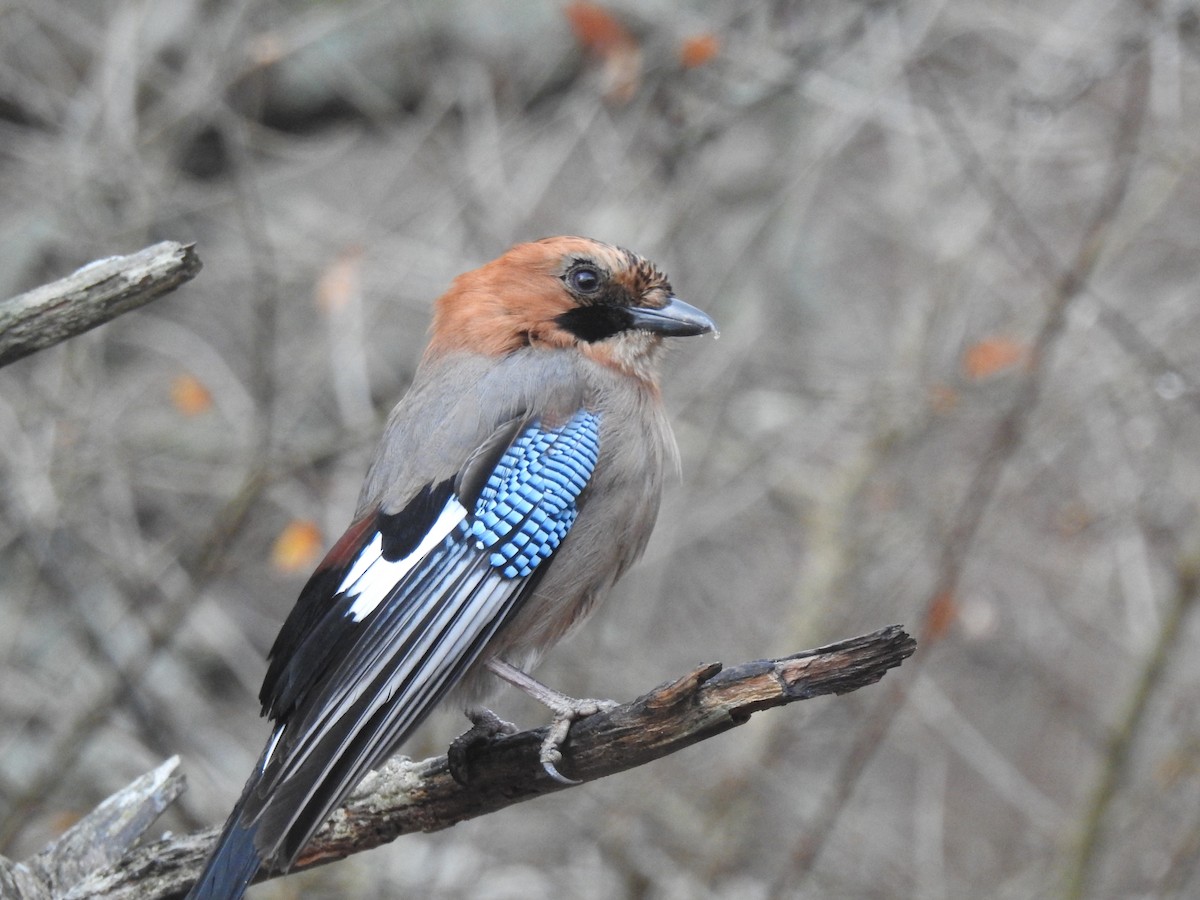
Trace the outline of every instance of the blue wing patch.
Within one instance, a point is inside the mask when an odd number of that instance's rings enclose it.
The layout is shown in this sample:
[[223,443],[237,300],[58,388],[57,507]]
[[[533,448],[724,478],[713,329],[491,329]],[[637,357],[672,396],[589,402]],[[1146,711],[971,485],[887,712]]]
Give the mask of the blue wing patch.
[[528,576],[556,550],[576,518],[578,497],[590,478],[597,461],[599,445],[599,417],[582,409],[560,428],[548,429],[536,423],[528,427],[508,448],[491,474],[476,503],[470,528],[479,548],[491,550],[488,562],[508,579]]

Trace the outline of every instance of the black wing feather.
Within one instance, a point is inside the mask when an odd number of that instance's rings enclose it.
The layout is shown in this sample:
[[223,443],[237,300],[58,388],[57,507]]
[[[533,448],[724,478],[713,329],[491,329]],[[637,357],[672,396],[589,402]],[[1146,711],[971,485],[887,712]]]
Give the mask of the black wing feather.
[[505,423],[474,452],[456,478],[425,486],[398,513],[373,512],[352,525],[310,580],[276,642],[261,696],[265,711],[279,724],[245,795],[239,822],[247,828],[265,865],[287,869],[339,801],[414,730],[476,662],[492,638],[512,618],[546,572],[577,512],[576,503],[597,459],[598,418],[582,410],[562,426],[546,429],[524,416]]

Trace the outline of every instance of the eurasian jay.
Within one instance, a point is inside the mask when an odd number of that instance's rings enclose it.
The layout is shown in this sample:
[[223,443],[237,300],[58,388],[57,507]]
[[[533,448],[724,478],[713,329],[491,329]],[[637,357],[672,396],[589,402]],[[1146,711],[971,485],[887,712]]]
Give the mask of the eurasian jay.
[[[189,898],[240,898],[260,867],[287,871],[320,826],[369,770],[386,760],[450,692],[468,709],[477,709],[494,674],[528,691],[554,709],[557,725],[541,756],[551,776],[571,719],[597,711],[597,701],[573,701],[525,675],[541,654],[592,610],[643,551],[657,514],[664,474],[679,467],[675,442],[661,402],[656,365],[664,337],[698,335],[716,330],[708,315],[676,298],[667,279],[652,263],[627,250],[581,237],[557,237],[515,246],[491,263],[458,277],[436,304],[430,340],[410,390],[392,412],[361,491],[355,519],[306,584],[271,650],[260,701],[275,727]],[[479,728],[499,721],[482,709],[473,716]]]

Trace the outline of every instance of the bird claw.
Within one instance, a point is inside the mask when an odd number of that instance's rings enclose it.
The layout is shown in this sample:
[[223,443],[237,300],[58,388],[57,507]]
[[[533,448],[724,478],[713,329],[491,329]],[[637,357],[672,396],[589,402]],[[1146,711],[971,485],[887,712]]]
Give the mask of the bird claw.
[[563,760],[561,749],[568,737],[571,724],[575,721],[598,713],[611,711],[621,705],[612,700],[571,697],[551,688],[499,657],[493,657],[486,662],[486,667],[503,680],[517,687],[554,712],[554,719],[540,748],[539,759],[548,776],[562,784],[571,785],[580,783],[561,774],[557,767]]
[[570,727],[575,718],[559,715],[551,724],[540,748],[539,758],[544,770],[554,780],[565,785],[575,785],[581,782],[563,775],[558,771],[557,766],[563,759],[561,747],[568,737]]
[[472,727],[452,741],[447,752],[447,761],[450,774],[459,785],[466,786],[469,780],[469,754],[487,744],[497,737],[516,733],[520,730],[514,724],[502,719],[490,710],[486,709],[468,710],[466,714],[472,723]]
[[611,700],[584,698],[571,698],[561,694],[558,701],[552,709],[556,715],[541,745],[539,759],[546,773],[554,780],[565,785],[578,785],[581,781],[564,776],[557,767],[563,760],[562,747],[568,738],[570,728],[574,721],[617,708],[620,704]]

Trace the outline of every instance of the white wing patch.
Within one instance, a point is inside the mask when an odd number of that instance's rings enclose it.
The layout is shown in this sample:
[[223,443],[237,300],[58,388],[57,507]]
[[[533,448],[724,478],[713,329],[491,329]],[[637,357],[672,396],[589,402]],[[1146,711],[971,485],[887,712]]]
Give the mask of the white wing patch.
[[[344,737],[335,748],[327,748],[319,773],[306,779],[308,787],[286,827],[290,828],[344,759],[351,746],[365,737],[366,741],[353,752],[364,762],[382,758],[425,717],[434,702],[454,683],[473,644],[482,636],[488,639],[504,621],[504,611],[520,594],[515,589],[522,582],[506,578],[464,542],[436,562],[440,580],[456,585],[447,603],[407,611],[402,622],[386,620],[392,610],[381,611],[387,626],[412,637],[403,655],[373,660],[371,669],[358,674],[353,691],[342,689],[322,704],[318,718],[301,726],[306,733],[328,736],[330,727],[344,729]],[[300,767],[307,764],[321,742],[311,739],[292,749],[280,779],[291,778]],[[382,727],[366,728],[382,707],[390,706],[393,713]],[[417,631],[408,620],[430,614],[430,619]],[[358,782],[360,770],[354,767],[343,788]],[[369,687],[372,692],[365,706],[354,708]],[[380,619],[366,627],[381,627]]]
[[372,542],[362,549],[337,591],[356,598],[346,613],[356,623],[371,614],[396,586],[430,551],[441,543],[467,516],[467,510],[455,497],[451,497],[436,521],[413,551],[399,560],[389,561],[382,558],[382,534],[376,533]]
[[260,765],[260,772],[266,768],[283,734],[285,727],[284,725],[279,725],[272,734],[262,758]]

